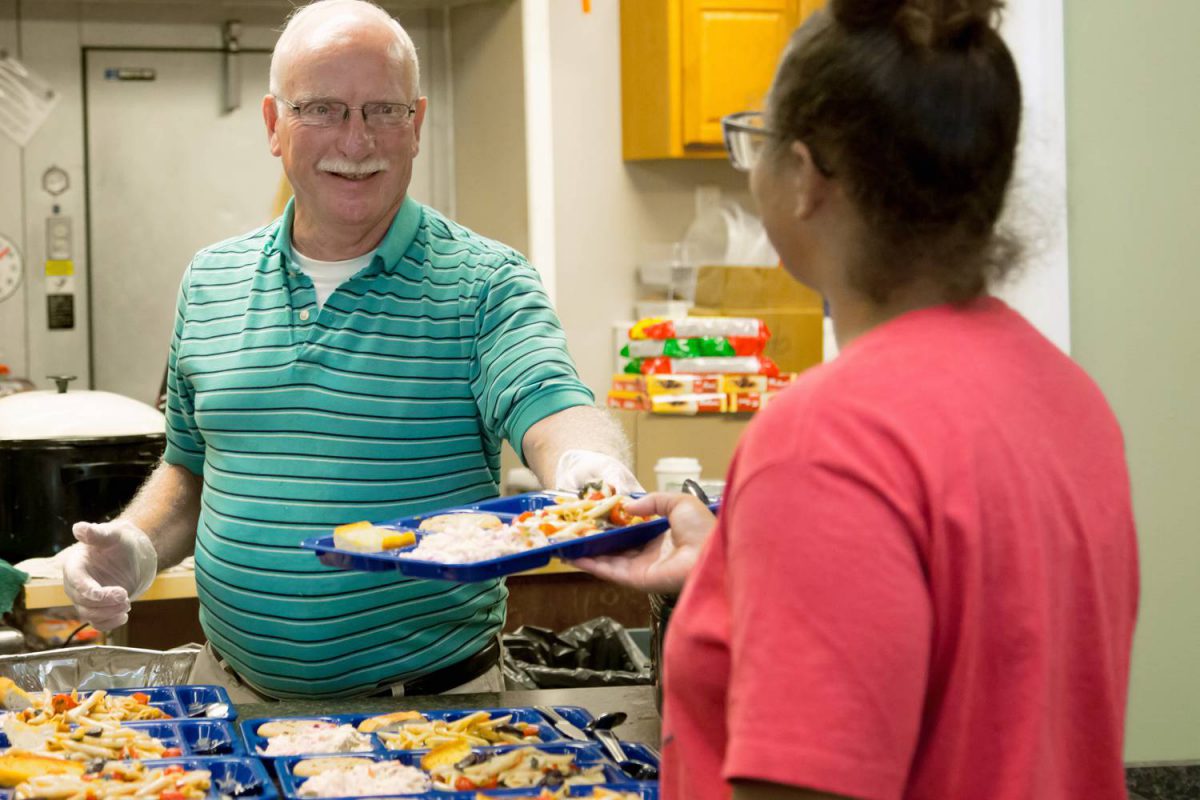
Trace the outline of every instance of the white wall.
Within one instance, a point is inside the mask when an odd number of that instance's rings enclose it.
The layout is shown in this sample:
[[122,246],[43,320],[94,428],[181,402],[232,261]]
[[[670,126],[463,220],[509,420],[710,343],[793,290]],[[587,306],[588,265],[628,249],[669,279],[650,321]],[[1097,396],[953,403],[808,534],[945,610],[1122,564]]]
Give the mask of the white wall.
[[523,0],[549,3],[550,95],[554,174],[552,193],[557,307],[584,381],[602,398],[612,373],[611,324],[616,319],[628,319],[633,312],[636,268],[643,244],[680,240],[692,218],[696,185],[713,184],[748,207],[751,203],[744,177],[723,160],[624,163],[621,153],[621,110],[619,0],[593,0],[591,14],[583,14],[580,3],[557,0]]

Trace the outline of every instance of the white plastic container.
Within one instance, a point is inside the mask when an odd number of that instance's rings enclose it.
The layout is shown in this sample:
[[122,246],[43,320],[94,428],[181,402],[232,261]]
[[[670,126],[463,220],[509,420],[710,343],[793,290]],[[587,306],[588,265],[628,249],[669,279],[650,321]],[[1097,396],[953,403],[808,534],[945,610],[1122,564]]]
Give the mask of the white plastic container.
[[681,492],[683,482],[688,479],[699,481],[701,473],[701,465],[698,459],[687,457],[667,457],[659,459],[655,466],[655,471],[657,483],[657,490],[661,492]]

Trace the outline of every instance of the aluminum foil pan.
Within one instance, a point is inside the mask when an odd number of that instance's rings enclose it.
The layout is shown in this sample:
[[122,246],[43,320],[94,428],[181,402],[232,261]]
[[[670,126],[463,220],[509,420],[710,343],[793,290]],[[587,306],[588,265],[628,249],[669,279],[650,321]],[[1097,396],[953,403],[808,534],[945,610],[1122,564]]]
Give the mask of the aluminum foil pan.
[[41,691],[66,692],[75,689],[93,691],[98,689],[129,688],[186,684],[195,658],[202,648],[198,645],[185,646],[166,651],[107,646],[78,647],[0,657],[0,676],[9,678],[26,691]]

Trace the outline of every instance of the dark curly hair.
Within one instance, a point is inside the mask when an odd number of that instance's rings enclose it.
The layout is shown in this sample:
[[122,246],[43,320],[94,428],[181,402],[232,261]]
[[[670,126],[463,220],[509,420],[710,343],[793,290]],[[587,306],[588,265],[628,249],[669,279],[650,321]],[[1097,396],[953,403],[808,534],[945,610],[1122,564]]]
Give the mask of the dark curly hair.
[[796,32],[783,58],[768,101],[767,123],[774,135],[774,152],[782,152],[792,141],[801,140],[810,148],[817,168],[842,180],[870,231],[850,274],[852,285],[875,302],[884,303],[894,290],[922,277],[941,286],[948,302],[964,302],[981,294],[1016,262],[1017,242],[995,231],[1012,173],[1021,114],[1021,88],[1015,62],[995,27],[1003,4],[1000,0],[832,0],[829,8],[815,15]]

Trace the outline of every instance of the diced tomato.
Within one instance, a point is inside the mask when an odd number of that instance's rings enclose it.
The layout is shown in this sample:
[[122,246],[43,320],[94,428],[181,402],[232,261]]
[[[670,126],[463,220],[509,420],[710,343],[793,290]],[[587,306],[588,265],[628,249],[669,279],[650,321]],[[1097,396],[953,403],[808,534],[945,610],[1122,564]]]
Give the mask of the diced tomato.
[[543,523],[539,526],[539,530],[543,533],[548,536],[555,534],[559,530],[556,526],[550,523]]
[[489,789],[498,787],[498,776],[493,776],[481,785],[480,788],[485,788]]
[[464,776],[459,776],[455,781],[454,786],[457,791],[469,790],[479,788],[472,780]]
[[523,522],[533,517],[535,512],[530,511],[526,511],[517,516],[516,521]]
[[[175,764],[167,766],[164,770],[164,774],[181,774],[185,771],[182,765]],[[167,750],[179,752],[179,748],[170,748]],[[164,751],[164,757],[177,757],[175,756],[168,756],[165,754],[169,751]]]
[[185,800],[185,795],[182,791],[174,790],[167,790],[159,793],[159,800]]
[[611,523],[619,527],[624,527],[630,525],[634,518],[620,505],[615,505],[611,511],[608,518]]
[[131,695],[132,699],[136,702],[145,705],[149,703],[150,699],[149,695],[140,692],[136,692]]
[[66,694],[55,694],[51,701],[51,707],[53,712],[58,713],[62,713],[78,706],[78,702],[70,695]]
[[[171,747],[164,750],[162,756],[164,758],[177,758],[182,756],[182,752],[181,748],[175,747]],[[183,772],[182,767],[178,767],[179,771]],[[176,767],[179,765],[172,765]]]
[[530,724],[526,724],[521,727],[522,734],[527,737],[532,736],[537,736],[539,733],[539,729],[537,725]]
[[599,491],[593,491],[588,495],[586,499],[595,501],[605,499],[605,495]]

